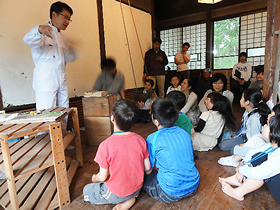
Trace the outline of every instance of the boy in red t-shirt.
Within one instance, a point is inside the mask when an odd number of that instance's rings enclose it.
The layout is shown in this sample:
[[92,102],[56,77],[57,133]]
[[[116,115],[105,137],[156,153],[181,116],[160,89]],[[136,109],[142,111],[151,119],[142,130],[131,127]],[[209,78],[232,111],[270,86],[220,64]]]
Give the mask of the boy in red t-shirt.
[[139,135],[129,131],[132,126],[136,121],[138,116],[139,110],[136,105],[136,104],[126,99],[117,101],[114,105],[111,117],[111,121],[114,125],[114,133],[108,138],[100,144],[94,160],[100,167],[99,173],[92,175],[92,184],[88,184],[83,188],[84,201],[94,204],[118,204],[113,209],[129,209],[134,204],[135,199],[138,195],[143,184],[144,171],[149,171],[150,167],[149,156],[145,140]]

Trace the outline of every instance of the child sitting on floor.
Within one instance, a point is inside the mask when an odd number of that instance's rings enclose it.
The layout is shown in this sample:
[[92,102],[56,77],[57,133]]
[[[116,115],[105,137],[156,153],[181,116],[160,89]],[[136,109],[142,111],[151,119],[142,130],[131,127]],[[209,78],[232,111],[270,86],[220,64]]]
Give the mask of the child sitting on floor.
[[267,121],[267,117],[270,112],[270,110],[267,105],[263,102],[262,98],[262,94],[260,90],[254,89],[246,89],[243,93],[240,102],[240,106],[246,110],[243,115],[242,121],[243,121],[241,126],[239,130],[234,138],[227,139],[223,141],[219,144],[219,148],[223,151],[229,151],[233,149],[235,145],[243,144],[244,143],[254,135],[258,133],[261,133],[262,129],[262,128]]
[[[237,167],[239,164],[239,163],[244,157],[251,149],[258,148],[262,146],[268,142],[268,139],[266,139],[263,133],[261,134],[256,134],[251,137],[245,144],[237,145],[234,147],[233,152],[234,156],[222,157],[218,160],[218,162],[220,165]],[[269,116],[268,115],[268,122],[270,118],[275,115],[279,115],[280,113],[280,104],[279,104],[275,106],[274,106],[273,110]]]
[[[150,121],[150,110],[152,103],[156,100],[157,96],[155,92],[154,92],[152,88],[154,85],[154,81],[151,79],[146,79],[144,88],[143,88],[135,93],[134,96],[135,100],[137,103],[138,108],[140,108],[140,114],[139,118],[138,118],[140,122],[146,123]],[[140,97],[141,96],[143,97]]]
[[[186,99],[186,98],[185,94],[180,91],[178,91],[174,90],[176,91],[171,91],[171,92],[167,94],[166,98],[170,99],[175,105],[178,109],[179,110],[180,110],[184,107]],[[174,126],[178,126],[178,127],[182,128],[188,132],[190,136],[193,132],[194,133],[193,125],[192,125],[190,120],[184,113],[180,111],[179,114],[178,120],[175,122]]]
[[146,192],[152,197],[160,201],[167,202],[165,203],[175,202],[193,195],[196,193],[199,182],[199,174],[194,162],[193,150],[191,138],[185,130],[174,125],[178,118],[178,110],[176,110],[175,105],[168,99],[158,99],[153,103],[151,111],[153,124],[157,127],[158,131],[148,136],[146,140],[150,156],[151,166],[157,165],[158,171],[153,169],[151,174],[145,175],[143,189]]
[[[267,139],[269,139],[269,143],[266,144],[260,148],[257,148],[249,151],[246,155],[241,164],[237,167],[235,175],[225,178],[219,178],[219,182],[221,183],[223,192],[231,197],[241,201],[244,200],[244,195],[245,195],[258,189],[265,183],[266,183],[269,189],[276,199],[280,202],[280,193],[279,189],[280,181],[280,166],[279,162],[280,156],[280,152],[279,148],[280,144],[280,115],[276,115],[270,118],[269,125],[265,126],[263,132]],[[237,188],[233,188],[232,186],[238,186]]]
[[144,171],[148,171],[150,168],[149,155],[145,140],[137,134],[129,131],[132,126],[137,120],[138,110],[134,102],[127,100],[119,100],[114,104],[111,117],[111,121],[114,125],[114,133],[99,145],[94,161],[98,163],[100,168],[99,173],[92,176],[92,183],[85,186],[83,190],[84,201],[93,204],[117,204],[114,209],[129,209],[134,203],[141,189],[143,183]]
[[195,127],[195,132],[192,136],[194,150],[203,151],[207,151],[212,149],[216,146],[218,142],[218,138],[221,136],[223,129],[225,125],[230,129],[235,130],[237,126],[237,121],[233,115],[231,107],[228,99],[224,96],[216,92],[208,93],[205,103],[208,111],[202,113],[199,120],[197,127]]
[[179,85],[180,81],[179,77],[177,77],[179,76],[175,74],[171,77],[171,81],[170,82],[172,85],[168,87],[166,94],[167,94],[172,91],[177,90],[181,91],[179,90],[181,90],[181,85]]

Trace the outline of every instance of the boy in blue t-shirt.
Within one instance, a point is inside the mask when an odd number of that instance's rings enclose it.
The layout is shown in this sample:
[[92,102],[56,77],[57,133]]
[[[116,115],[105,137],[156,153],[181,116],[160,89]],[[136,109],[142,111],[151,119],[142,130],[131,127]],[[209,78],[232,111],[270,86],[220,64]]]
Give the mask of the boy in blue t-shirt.
[[199,174],[195,166],[193,154],[192,140],[186,131],[174,125],[178,118],[178,112],[176,109],[174,104],[168,99],[158,99],[153,103],[151,111],[152,120],[158,131],[148,136],[146,140],[150,156],[149,157],[151,163],[151,167],[154,167],[155,163],[158,171],[151,169],[152,171],[149,175],[145,175],[143,189],[152,197],[158,200],[168,203],[175,202],[193,195],[196,193],[199,182]]

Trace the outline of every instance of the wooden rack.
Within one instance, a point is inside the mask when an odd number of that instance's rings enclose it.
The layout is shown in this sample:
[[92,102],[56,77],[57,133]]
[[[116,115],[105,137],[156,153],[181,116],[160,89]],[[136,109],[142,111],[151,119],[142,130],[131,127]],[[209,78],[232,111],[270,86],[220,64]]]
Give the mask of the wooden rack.
[[[61,208],[70,204],[69,186],[78,166],[83,166],[83,162],[79,127],[78,114],[77,108],[59,108],[55,107],[44,111],[49,112],[63,111],[63,115],[59,117],[56,121],[50,122],[44,122],[12,124],[0,124],[0,140],[1,144],[0,153],[0,170],[6,174],[6,180],[0,181],[0,203],[3,208],[15,210],[18,209],[50,209]],[[63,135],[61,125],[61,121],[70,114],[72,116],[74,131]],[[76,161],[65,157],[64,149],[75,139]],[[8,141],[16,138],[30,136],[19,141],[8,143]],[[36,134],[44,133],[40,135]]]

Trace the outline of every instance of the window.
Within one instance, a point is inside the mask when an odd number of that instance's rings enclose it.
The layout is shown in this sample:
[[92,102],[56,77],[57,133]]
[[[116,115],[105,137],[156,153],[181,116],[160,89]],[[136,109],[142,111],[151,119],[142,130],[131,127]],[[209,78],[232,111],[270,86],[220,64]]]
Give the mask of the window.
[[174,62],[174,58],[176,54],[182,50],[182,45],[185,41],[190,43],[190,48],[188,52],[191,56],[190,61],[188,64],[189,69],[204,69],[206,66],[206,23],[203,24],[199,24],[191,26],[183,27],[160,31],[160,36],[162,40],[161,48],[166,54],[168,58],[169,63],[168,65],[172,71],[177,69],[177,68]]
[[214,57],[214,69],[218,69],[231,68],[237,63],[238,63],[238,59],[239,49],[238,50],[239,42],[239,17],[235,17],[237,18],[228,19],[214,22],[214,51],[213,49]]
[[252,15],[241,16],[240,35],[240,52],[247,52],[248,54],[247,62],[249,63],[253,66],[262,65],[264,64],[265,46],[266,30],[267,12],[260,12],[262,13],[250,14]]

